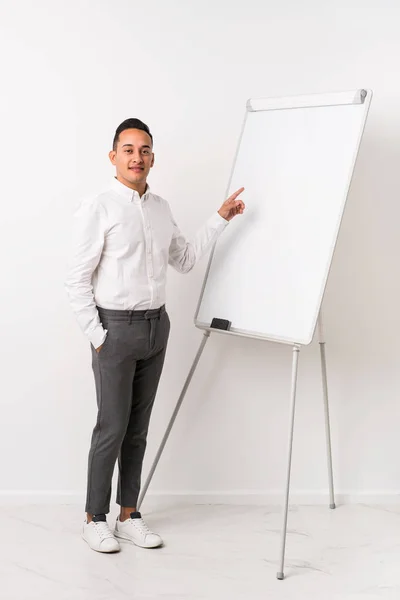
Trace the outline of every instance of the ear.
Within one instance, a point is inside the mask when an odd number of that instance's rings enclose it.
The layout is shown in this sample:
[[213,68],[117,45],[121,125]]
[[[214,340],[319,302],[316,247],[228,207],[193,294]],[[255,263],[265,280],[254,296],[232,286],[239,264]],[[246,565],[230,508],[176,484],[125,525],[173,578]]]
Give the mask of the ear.
[[115,165],[116,163],[116,151],[113,150],[109,152],[109,158],[112,164]]
[[152,159],[150,167],[153,167],[155,162],[155,156],[153,152],[152,157]]

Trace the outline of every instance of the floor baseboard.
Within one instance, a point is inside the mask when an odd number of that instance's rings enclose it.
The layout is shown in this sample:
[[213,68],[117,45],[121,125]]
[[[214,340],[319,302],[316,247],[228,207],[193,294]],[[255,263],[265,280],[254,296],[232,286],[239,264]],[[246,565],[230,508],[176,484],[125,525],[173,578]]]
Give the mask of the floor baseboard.
[[[242,505],[281,505],[283,501],[283,491],[264,492],[260,491],[237,491],[233,490],[225,492],[203,491],[180,491],[176,492],[160,491],[148,492],[144,503],[153,508],[175,505],[211,504]],[[85,493],[79,491],[57,490],[2,490],[0,494],[0,505],[60,504],[82,505],[85,501]],[[372,504],[379,505],[400,503],[400,491],[338,491],[335,495],[335,501],[337,505],[344,504]],[[327,491],[293,491],[290,495],[290,505],[329,505],[329,495]]]

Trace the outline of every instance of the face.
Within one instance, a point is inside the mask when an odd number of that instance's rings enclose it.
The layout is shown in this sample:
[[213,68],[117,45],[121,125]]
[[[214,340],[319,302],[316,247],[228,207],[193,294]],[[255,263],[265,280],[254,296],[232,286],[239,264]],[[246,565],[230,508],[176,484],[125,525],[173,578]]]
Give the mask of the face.
[[136,129],[127,129],[120,134],[116,150],[109,153],[109,157],[113,165],[115,165],[117,177],[124,183],[130,187],[145,185],[148,174],[154,163],[154,155],[152,151],[152,144],[150,136],[144,131]]

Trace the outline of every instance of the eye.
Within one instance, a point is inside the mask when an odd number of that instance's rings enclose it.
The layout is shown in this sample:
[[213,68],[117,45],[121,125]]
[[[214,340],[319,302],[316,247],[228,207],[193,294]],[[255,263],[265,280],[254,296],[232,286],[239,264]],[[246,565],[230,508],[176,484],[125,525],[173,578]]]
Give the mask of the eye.
[[132,152],[132,149],[126,149],[125,152],[130,153]]
[[144,149],[142,153],[145,155],[150,155],[150,151],[148,149]]

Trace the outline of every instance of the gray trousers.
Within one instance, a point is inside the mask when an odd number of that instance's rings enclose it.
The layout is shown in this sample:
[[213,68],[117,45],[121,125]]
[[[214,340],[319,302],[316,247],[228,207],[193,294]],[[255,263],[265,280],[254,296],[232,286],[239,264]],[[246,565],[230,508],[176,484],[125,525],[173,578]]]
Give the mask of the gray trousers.
[[90,514],[109,513],[112,478],[117,458],[119,473],[116,502],[123,507],[136,507],[140,486],[142,466],[150,417],[163,366],[170,327],[169,319],[164,306],[160,309],[144,311],[123,311],[98,308],[100,319],[104,327],[108,332],[105,342],[99,353],[92,347],[92,365],[94,373],[98,408],[97,421],[93,431],[88,463],[88,473],[86,511]]

